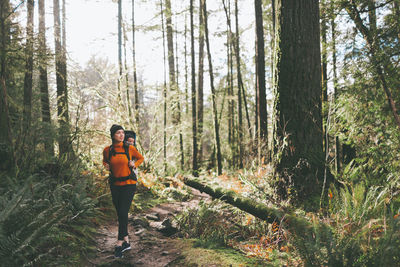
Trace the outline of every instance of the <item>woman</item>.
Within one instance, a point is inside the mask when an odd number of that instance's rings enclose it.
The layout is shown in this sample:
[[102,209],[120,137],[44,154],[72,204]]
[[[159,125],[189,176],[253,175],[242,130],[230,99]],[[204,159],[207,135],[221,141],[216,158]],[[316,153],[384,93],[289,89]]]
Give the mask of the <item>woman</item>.
[[[117,258],[122,258],[124,251],[131,249],[128,234],[128,214],[136,188],[136,177],[134,170],[142,163],[144,159],[134,146],[124,143],[125,132],[122,126],[113,124],[110,130],[112,141],[112,145],[106,147],[103,151],[103,164],[110,172],[110,186],[113,204],[114,204],[118,217],[118,239],[115,248],[115,252],[114,256]],[[136,158],[135,162],[131,159]]]

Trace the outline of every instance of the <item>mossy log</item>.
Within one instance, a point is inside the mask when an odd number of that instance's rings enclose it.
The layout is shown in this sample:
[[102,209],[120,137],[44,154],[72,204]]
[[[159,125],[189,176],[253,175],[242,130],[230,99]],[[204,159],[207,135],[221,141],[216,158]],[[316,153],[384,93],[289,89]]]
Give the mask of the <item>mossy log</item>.
[[241,210],[246,212],[269,223],[278,222],[282,222],[288,229],[293,230],[298,234],[304,234],[317,225],[314,225],[306,219],[297,215],[291,211],[286,211],[281,209],[269,207],[263,203],[259,203],[252,199],[241,196],[233,191],[220,188],[213,188],[205,184],[198,179],[190,178],[185,178],[184,183],[189,186],[207,194],[214,198],[219,199],[236,207]]

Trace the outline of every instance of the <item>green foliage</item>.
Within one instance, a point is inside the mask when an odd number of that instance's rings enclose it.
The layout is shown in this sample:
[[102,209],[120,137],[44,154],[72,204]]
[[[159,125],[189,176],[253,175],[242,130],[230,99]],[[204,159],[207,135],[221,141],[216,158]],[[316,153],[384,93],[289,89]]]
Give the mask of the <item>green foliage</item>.
[[391,193],[388,189],[380,187],[373,187],[369,189],[364,185],[358,184],[354,186],[346,186],[338,190],[332,187],[330,193],[331,198],[330,203],[330,216],[321,220],[315,217],[312,219],[313,227],[311,231],[305,235],[300,235],[295,232],[293,236],[293,243],[307,266],[391,266],[400,259],[400,255],[399,251],[395,249],[400,243],[398,237],[400,233],[398,229],[400,223],[398,219],[394,218],[393,206],[389,206]]
[[214,246],[212,244],[221,245],[226,244],[228,236],[232,230],[230,223],[222,217],[221,218],[222,212],[220,209],[218,201],[214,201],[209,204],[201,202],[198,209],[193,209],[189,210],[182,214],[178,218],[178,225],[181,231],[182,231],[189,237],[193,237],[202,239],[198,245],[202,244],[208,247]]
[[86,254],[93,252],[92,240],[95,231],[93,218],[99,214],[96,208],[96,200],[88,196],[86,192],[85,180],[83,176],[69,184],[57,183],[55,178],[42,174],[16,179],[9,177],[10,185],[1,189],[0,204],[0,257],[7,266],[57,266],[76,263]]

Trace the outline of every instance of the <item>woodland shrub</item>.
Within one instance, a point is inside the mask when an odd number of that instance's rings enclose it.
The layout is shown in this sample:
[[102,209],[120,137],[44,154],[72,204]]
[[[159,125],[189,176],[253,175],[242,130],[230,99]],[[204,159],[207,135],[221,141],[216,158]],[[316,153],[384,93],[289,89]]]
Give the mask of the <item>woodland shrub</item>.
[[6,266],[49,266],[72,265],[79,262],[80,258],[94,251],[92,239],[94,235],[96,222],[95,217],[99,215],[96,205],[96,199],[89,196],[88,189],[89,178],[79,174],[80,167],[69,173],[68,183],[63,182],[59,177],[48,175],[44,171],[28,176],[25,173],[22,177],[2,176],[2,185],[0,191],[0,256],[2,264],[7,263]]
[[372,187],[368,189],[365,185],[357,184],[337,189],[331,186],[330,193],[330,210],[328,216],[320,219],[314,218],[312,232],[306,235],[291,235],[292,241],[303,260],[306,266],[391,266],[400,260],[400,252],[398,249],[400,243],[400,239],[398,211],[394,206],[392,200],[393,195],[391,191],[384,187]]

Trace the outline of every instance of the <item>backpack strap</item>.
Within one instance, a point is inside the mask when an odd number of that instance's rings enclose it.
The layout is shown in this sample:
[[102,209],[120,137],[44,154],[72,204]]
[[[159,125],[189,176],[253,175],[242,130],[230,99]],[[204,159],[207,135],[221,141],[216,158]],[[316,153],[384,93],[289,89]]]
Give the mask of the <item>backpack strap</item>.
[[123,144],[124,150],[124,152],[116,152],[113,146],[114,145],[110,145],[109,150],[109,155],[108,160],[109,164],[111,160],[111,157],[116,155],[117,154],[125,154],[129,162],[130,160],[131,162],[131,159],[129,151],[129,144],[128,144],[124,142]]
[[128,161],[131,161],[131,159],[129,151],[129,147],[130,145],[128,143],[124,142],[123,145],[125,152],[126,155],[128,159]]

